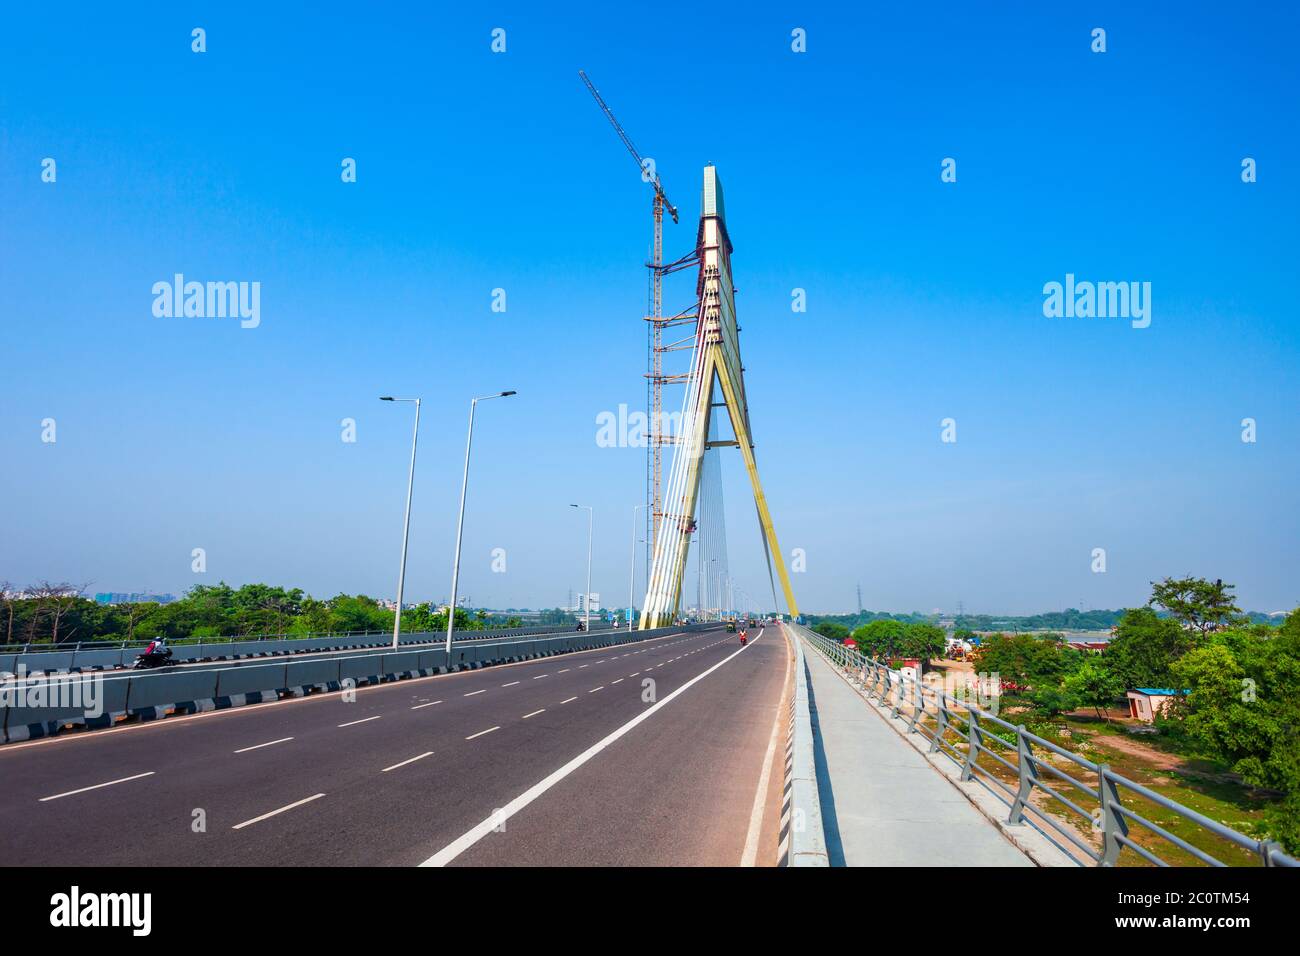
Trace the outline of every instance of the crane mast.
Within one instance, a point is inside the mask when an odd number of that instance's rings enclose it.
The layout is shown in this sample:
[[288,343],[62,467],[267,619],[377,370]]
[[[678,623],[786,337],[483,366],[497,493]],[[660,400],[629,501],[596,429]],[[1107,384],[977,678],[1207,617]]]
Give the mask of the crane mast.
[[648,428],[647,466],[646,567],[650,568],[653,549],[664,514],[661,487],[663,446],[673,440],[663,433],[663,386],[667,380],[663,368],[663,331],[666,325],[680,323],[681,317],[665,320],[663,316],[662,286],[664,273],[669,270],[663,263],[662,240],[664,210],[668,211],[674,223],[678,223],[678,211],[668,198],[656,170],[652,174],[653,162],[648,165],[584,71],[580,70],[579,75],[625,147],[636,162],[643,180],[651,184],[654,190],[652,209],[653,229],[648,300],[647,384]]

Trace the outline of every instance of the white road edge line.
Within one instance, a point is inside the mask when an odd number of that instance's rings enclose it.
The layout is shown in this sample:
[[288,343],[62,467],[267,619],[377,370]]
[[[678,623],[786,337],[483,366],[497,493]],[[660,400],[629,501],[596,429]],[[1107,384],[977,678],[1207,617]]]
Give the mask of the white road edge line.
[[277,815],[325,796],[324,792],[312,796],[280,808],[233,826],[232,829],[238,830]]
[[291,736],[236,750],[232,753],[238,754],[259,749],[295,739]]
[[143,778],[154,774],[156,772],[152,771],[110,781],[100,784],[41,798],[38,802],[45,802],[121,783]]
[[754,642],[740,648],[685,683],[526,791],[422,863],[420,867],[441,867],[451,862],[507,820],[541,796],[558,783],[694,685],[758,642],[757,637]]
[[394,770],[421,759],[430,756],[435,752],[427,752],[400,762],[389,767],[384,768],[380,771],[384,773]]
[[[791,667],[791,650],[787,644],[786,666],[770,739],[754,800],[744,849],[740,863],[740,867],[752,867],[756,865],[758,849],[767,794],[781,727],[783,709],[780,702],[789,683]],[[761,627],[756,641],[764,635]]]
[[500,729],[499,725],[488,729],[474,734],[464,738],[466,741],[475,739],[476,738]]

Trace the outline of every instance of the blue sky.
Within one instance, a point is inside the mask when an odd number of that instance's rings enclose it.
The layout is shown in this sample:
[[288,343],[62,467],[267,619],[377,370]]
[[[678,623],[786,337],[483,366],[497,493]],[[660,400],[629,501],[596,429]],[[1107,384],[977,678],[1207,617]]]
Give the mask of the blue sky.
[[[671,3],[642,8],[321,4],[295,15],[260,4],[179,4],[66,10],[9,6],[0,35],[0,295],[5,360],[0,378],[0,579],[92,581],[92,590],[179,590],[221,579],[393,594],[410,427],[409,409],[377,402],[381,393],[424,396],[407,596],[446,597],[468,398],[512,387],[520,396],[480,407],[460,593],[495,606],[555,606],[584,584],[586,527],[571,500],[595,505],[595,591],[625,601],[633,504],[643,500],[644,451],[596,446],[597,414],[644,403],[644,311],[649,192],[576,75],[586,68],[684,213],[665,237],[670,257],[693,245],[702,165],[717,163],[725,188],[756,450],[783,549],[808,554],[794,589],[807,610],[850,609],[859,582],[868,608],[1023,612],[1142,603],[1153,579],[1190,572],[1235,582],[1244,605],[1267,612],[1300,604],[1297,262],[1297,12],[1286,5],[1245,3],[864,5],[848,10],[783,3],[729,10]],[[179,271],[191,279],[261,282],[261,323],[153,316],[151,286]],[[1152,323],[1043,317],[1043,284],[1078,278],[1152,283]],[[724,461],[733,575],[761,595],[767,580],[740,460]],[[667,306],[686,307],[694,282],[670,279]],[[190,573],[192,548],[207,550],[207,574]],[[357,159],[358,182],[340,182],[342,158]],[[1257,159],[1258,182],[1241,182],[1242,157]],[[207,53],[190,52],[193,27],[207,29]],[[944,157],[957,160],[957,183],[939,181]],[[1092,28],[1107,30],[1107,52],[1090,52]],[[807,313],[790,311],[793,288],[807,289]],[[489,571],[495,547],[506,548],[507,573]],[[41,182],[42,158],[57,160],[57,182]],[[357,442],[339,440],[344,417],[357,420]],[[791,52],[793,28],[807,30],[807,53]],[[939,441],[945,417],[957,420],[957,442]],[[490,311],[492,289],[506,289],[507,312]],[[40,441],[44,418],[57,420],[57,443]],[[506,29],[506,53],[489,50],[494,27]],[[1245,417],[1258,421],[1256,443],[1240,441]],[[1107,573],[1090,570],[1097,547],[1107,549]]]

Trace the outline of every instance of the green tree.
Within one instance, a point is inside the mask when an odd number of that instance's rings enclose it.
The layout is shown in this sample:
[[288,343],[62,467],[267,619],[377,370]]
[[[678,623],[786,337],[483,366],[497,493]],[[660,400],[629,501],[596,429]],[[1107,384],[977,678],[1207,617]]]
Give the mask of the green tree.
[[1078,663],[1077,652],[1065,647],[1060,635],[1052,633],[1039,635],[1038,634],[996,634],[985,638],[973,656],[975,668],[979,672],[998,673],[1002,679],[1033,690],[1059,689],[1064,676]]
[[923,671],[928,670],[931,659],[942,656],[946,645],[946,631],[934,623],[913,623],[907,625],[902,641],[902,653],[909,657],[915,657],[921,661]]
[[816,624],[812,629],[816,632],[829,639],[838,642],[843,642],[844,639],[850,636],[849,628],[843,624],[834,621],[824,620]]
[[900,655],[907,631],[907,626],[904,622],[883,618],[871,621],[853,632],[852,636],[860,651],[873,657],[895,657]]
[[1268,811],[1269,828],[1291,853],[1300,852],[1300,709],[1300,608],[1291,613],[1279,629],[1235,629],[1212,634],[1206,644],[1190,651],[1172,665],[1175,680],[1190,692],[1173,707],[1170,719],[1178,722],[1205,754],[1229,764],[1247,783],[1287,794],[1281,804]]
[[1107,667],[1127,687],[1165,687],[1174,681],[1172,665],[1193,647],[1195,633],[1183,628],[1176,619],[1159,617],[1150,606],[1126,610],[1104,652]]
[[1205,579],[1191,576],[1180,579],[1167,578],[1160,582],[1152,582],[1152,594],[1148,603],[1164,608],[1175,618],[1203,635],[1224,626],[1242,611],[1234,604],[1233,585],[1225,585],[1221,579],[1211,582]]
[[1104,661],[1096,655],[1086,655],[1077,668],[1064,679],[1064,690],[1077,701],[1076,706],[1090,706],[1109,723],[1110,718],[1106,709],[1124,694],[1124,682],[1109,669]]

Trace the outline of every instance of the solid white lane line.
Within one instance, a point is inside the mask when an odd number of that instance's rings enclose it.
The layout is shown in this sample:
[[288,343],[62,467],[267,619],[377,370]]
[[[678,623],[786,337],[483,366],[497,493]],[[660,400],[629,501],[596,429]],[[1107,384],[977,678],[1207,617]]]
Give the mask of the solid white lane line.
[[541,713],[545,711],[545,708],[542,708],[528,714],[524,715],[521,719],[527,719],[531,717]]
[[426,752],[419,755],[400,762],[389,767],[384,768],[380,771],[385,773],[399,768],[432,755],[435,752]]
[[439,700],[413,706],[409,709],[415,710],[416,709],[420,709],[442,703],[443,701]]
[[151,771],[128,777],[110,781],[100,784],[41,798],[38,802],[45,802],[121,783],[127,782],[149,776],[156,772]]
[[475,739],[476,738],[482,736],[500,729],[499,725],[469,736],[465,738],[466,741]]
[[733,652],[673,691],[498,810],[494,811],[489,817],[419,865],[427,867],[443,866],[451,862],[512,816],[520,811],[613,743],[700,681],[758,642],[757,637],[754,642]]
[[378,719],[383,715],[376,715],[371,717],[361,719],[337,725],[340,728],[344,728],[367,722]]
[[575,696],[567,699],[561,702],[561,704],[566,704],[573,701],[579,699]]
[[[772,730],[752,808],[745,844],[740,864],[743,867],[755,867],[762,827],[763,813],[766,806],[768,789],[782,723],[782,707],[779,699],[784,698],[785,688],[789,684],[792,654],[787,645],[786,666]],[[763,632],[761,628],[757,640],[762,637]]]
[[267,819],[325,796],[325,793],[319,793],[310,797],[306,798],[233,826],[232,829],[238,830]]
[[481,689],[476,691],[470,692],[463,695],[465,697],[474,696],[478,694],[484,693],[486,689]]
[[499,686],[503,687],[501,688],[518,685],[520,681],[514,681]]
[[234,753],[237,754],[259,749],[295,739],[293,736],[283,738],[256,745],[235,750]]

